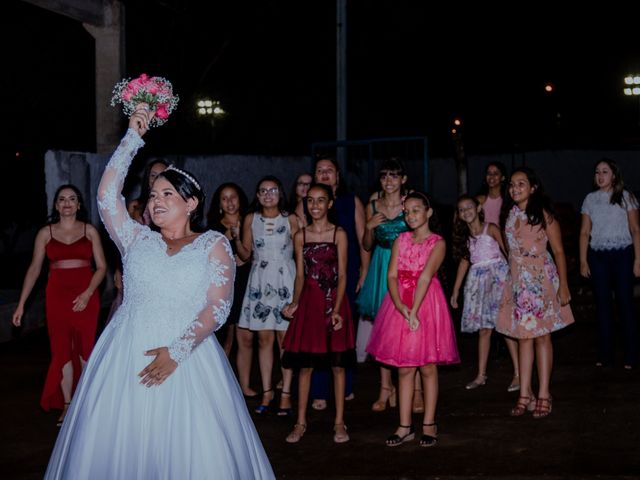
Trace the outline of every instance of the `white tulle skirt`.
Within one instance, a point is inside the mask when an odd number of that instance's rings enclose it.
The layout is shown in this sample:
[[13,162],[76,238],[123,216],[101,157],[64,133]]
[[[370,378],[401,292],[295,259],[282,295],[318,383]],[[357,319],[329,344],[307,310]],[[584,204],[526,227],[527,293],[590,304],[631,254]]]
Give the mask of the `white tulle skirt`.
[[86,366],[52,453],[45,479],[155,479],[273,479],[274,474],[257,433],[228,360],[216,340],[210,337],[201,343],[162,385],[149,388],[141,385],[137,375],[153,357],[143,357],[147,342],[131,328],[120,322],[111,322],[100,337]]

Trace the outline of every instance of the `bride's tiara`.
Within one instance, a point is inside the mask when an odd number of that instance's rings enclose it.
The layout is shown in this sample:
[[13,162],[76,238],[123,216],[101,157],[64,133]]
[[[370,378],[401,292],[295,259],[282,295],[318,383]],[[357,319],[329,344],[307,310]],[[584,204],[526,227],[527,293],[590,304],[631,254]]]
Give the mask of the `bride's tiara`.
[[164,170],[166,171],[174,171],[180,174],[186,178],[197,187],[197,189],[201,191],[202,190],[200,185],[198,181],[192,176],[184,171],[172,165],[171,165]]

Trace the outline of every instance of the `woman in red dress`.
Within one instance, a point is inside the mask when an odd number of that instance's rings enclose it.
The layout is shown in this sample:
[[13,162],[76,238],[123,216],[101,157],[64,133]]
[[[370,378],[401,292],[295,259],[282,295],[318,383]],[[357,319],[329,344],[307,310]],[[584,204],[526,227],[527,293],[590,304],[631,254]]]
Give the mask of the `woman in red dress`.
[[[39,231],[36,237],[32,261],[26,274],[18,304],[13,316],[13,324],[20,327],[26,301],[40,275],[45,255],[48,259],[50,271],[46,289],[46,316],[52,357],[40,402],[42,408],[47,412],[52,408],[63,410],[57,424],[61,425],[71,399],[74,384],[89,356],[94,345],[100,304],[97,288],[105,276],[106,263],[98,231],[91,225],[86,223],[86,210],[79,190],[74,185],[62,185],[56,192],[49,223]],[[95,263],[95,271],[92,266],[92,258]]]

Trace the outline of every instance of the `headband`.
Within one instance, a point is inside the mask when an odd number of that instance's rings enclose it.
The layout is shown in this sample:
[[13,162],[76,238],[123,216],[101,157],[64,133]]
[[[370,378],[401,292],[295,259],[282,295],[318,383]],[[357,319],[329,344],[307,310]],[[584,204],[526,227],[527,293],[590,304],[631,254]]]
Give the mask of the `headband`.
[[180,174],[186,178],[192,183],[195,185],[198,190],[202,191],[201,187],[197,180],[192,176],[184,171],[175,167],[174,165],[170,165],[164,170],[167,171],[174,171]]

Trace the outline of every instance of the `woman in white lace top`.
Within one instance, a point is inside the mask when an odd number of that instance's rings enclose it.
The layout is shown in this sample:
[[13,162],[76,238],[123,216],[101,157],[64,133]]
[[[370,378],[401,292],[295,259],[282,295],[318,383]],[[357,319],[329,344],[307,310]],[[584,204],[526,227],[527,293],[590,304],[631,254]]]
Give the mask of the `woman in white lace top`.
[[596,163],[594,181],[595,190],[587,195],[582,206],[582,224],[580,234],[580,270],[583,277],[591,278],[596,302],[598,326],[598,353],[597,366],[611,366],[614,361],[612,326],[612,304],[611,291],[614,290],[620,321],[624,329],[624,365],[627,370],[637,365],[638,358],[637,331],[633,305],[633,285],[634,277],[640,277],[640,226],[638,210],[638,202],[632,193],[625,189],[621,174],[615,162],[606,158]]
[[197,180],[189,173],[173,167],[167,168],[154,182],[147,208],[159,232],[132,220],[128,213],[121,192],[125,176],[135,154],[144,144],[142,139],[154,114],[142,103],[131,117],[128,131],[106,167],[98,190],[98,203],[102,220],[123,257],[124,300],[93,350],[55,445],[45,478],[84,479],[258,479],[273,479],[274,475],[244,402],[241,391],[224,352],[211,333],[224,324],[231,306],[235,269],[232,251],[225,235],[211,231],[199,234],[197,226],[204,205],[204,195]]

